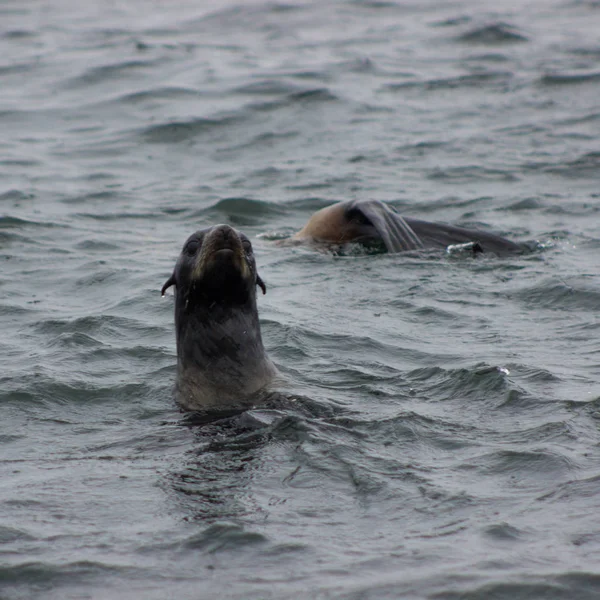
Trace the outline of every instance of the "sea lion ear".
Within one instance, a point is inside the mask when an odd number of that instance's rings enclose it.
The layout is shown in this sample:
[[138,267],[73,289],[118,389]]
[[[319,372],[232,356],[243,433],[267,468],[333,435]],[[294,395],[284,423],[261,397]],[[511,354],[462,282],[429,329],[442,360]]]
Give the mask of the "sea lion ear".
[[161,296],[165,296],[164,295],[167,289],[173,285],[176,285],[176,281],[173,273],[170,278],[166,281],[161,290]]
[[263,295],[266,294],[266,286],[262,279],[257,275],[256,283],[261,289],[263,293]]

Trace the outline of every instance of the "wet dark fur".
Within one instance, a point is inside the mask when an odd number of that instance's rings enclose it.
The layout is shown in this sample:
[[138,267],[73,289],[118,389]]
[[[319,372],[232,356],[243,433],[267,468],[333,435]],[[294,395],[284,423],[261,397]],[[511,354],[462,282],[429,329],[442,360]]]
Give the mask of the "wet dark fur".
[[217,226],[196,232],[185,243],[172,275],[162,288],[162,294],[172,285],[176,285],[175,302],[175,322],[177,346],[177,398],[182,407],[191,410],[200,410],[208,407],[238,404],[268,384],[277,372],[266,354],[261,338],[256,299],[256,285],[266,292],[266,287],[258,275],[251,244],[245,235],[226,225]]

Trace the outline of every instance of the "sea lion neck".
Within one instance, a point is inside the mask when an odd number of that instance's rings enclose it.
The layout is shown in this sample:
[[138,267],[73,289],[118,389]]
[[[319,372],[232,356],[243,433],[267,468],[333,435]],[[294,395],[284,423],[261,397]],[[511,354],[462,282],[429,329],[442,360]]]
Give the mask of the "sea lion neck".
[[216,304],[210,307],[196,308],[193,312],[178,315],[176,319],[177,341],[178,401],[184,408],[194,410],[210,406],[243,402],[245,398],[262,388],[276,373],[276,369],[268,357],[263,345],[257,313],[251,303],[242,307]]
[[255,355],[258,348],[262,356],[264,352],[257,316],[255,312],[238,308],[234,310],[228,307],[215,306],[211,308],[196,310],[192,313],[179,315],[176,324],[177,332],[178,360],[182,363],[192,363],[198,365],[207,365],[214,361],[216,356],[222,356],[237,362],[242,362],[247,357]]
[[201,313],[226,314],[237,309],[246,310],[256,310],[256,302],[255,283],[223,271],[218,271],[210,276],[192,282],[187,289],[183,289],[181,295],[182,304],[181,309],[186,313]]
[[177,297],[176,302],[175,316],[178,345],[180,341],[190,337],[196,344],[211,343],[212,338],[217,339],[225,335],[236,337],[240,336],[246,339],[255,337],[261,340],[259,323],[255,297],[249,296],[243,304],[238,301],[230,302],[204,295],[194,298],[182,295]]

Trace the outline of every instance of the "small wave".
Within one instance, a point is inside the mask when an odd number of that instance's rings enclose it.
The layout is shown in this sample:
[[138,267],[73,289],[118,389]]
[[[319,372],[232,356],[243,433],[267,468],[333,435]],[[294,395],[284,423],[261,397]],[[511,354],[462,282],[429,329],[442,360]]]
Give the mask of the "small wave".
[[[544,212],[548,214],[554,214],[576,216],[594,215],[600,212],[600,205],[593,202],[569,202],[562,205],[552,204],[546,207]],[[570,233],[568,230],[550,232],[551,235],[562,239],[569,237]]]
[[337,178],[332,178],[332,180],[311,182],[311,183],[290,185],[285,187],[290,190],[305,192],[310,192],[314,190],[322,190],[326,189],[335,188],[338,180]]
[[390,0],[347,0],[348,4],[351,5],[362,8],[377,10],[395,9],[399,9],[404,10],[403,4],[401,3],[394,2]]
[[[443,322],[448,329],[460,329],[473,322],[473,317],[465,315],[460,311],[445,310],[437,306],[419,306],[415,308],[409,309],[415,316],[419,318],[419,322],[440,324]],[[395,306],[395,303],[390,304]]]
[[483,63],[509,63],[512,59],[509,54],[507,54],[496,52],[488,52],[490,53],[478,54],[474,54],[463,59],[466,64]]
[[118,385],[94,385],[91,380],[94,374],[102,381],[106,381],[108,376],[114,376],[114,368],[104,372],[81,371],[72,375],[72,381],[59,381],[54,377],[50,375],[35,374],[31,376],[20,376],[16,379],[10,380],[6,377],[3,381],[3,389],[0,395],[2,402],[7,404],[11,403],[24,409],[27,405],[48,407],[59,406],[58,411],[62,414],[63,410],[60,406],[69,405],[91,406],[95,404],[131,403],[137,400],[144,401],[151,397],[153,391],[156,387],[143,382],[129,383]]
[[185,23],[185,28],[195,32],[199,29],[208,28],[212,31],[235,29],[241,28],[245,31],[252,27],[266,27],[271,23],[279,23],[283,15],[289,15],[288,18],[293,18],[293,14],[303,11],[306,7],[300,4],[273,2],[241,4],[230,7],[221,8],[204,15],[198,19],[193,19]]
[[303,198],[297,199],[286,203],[286,206],[298,210],[308,212],[315,212],[338,201],[337,199],[330,199],[314,196],[310,196]]
[[102,268],[104,261],[97,261],[93,263],[84,265],[85,274],[81,277],[76,278],[73,283],[76,288],[87,288],[101,284],[108,285],[112,283],[116,285],[129,283],[129,275],[126,271]]
[[367,57],[359,57],[354,59],[341,62],[336,67],[340,72],[374,74],[378,72],[378,68],[375,62],[371,59]]
[[485,398],[493,398],[492,394],[503,399],[505,394],[511,387],[506,373],[502,368],[479,363],[470,368],[453,369],[447,370],[440,367],[427,367],[416,369],[407,373],[406,377],[414,386],[418,385],[421,390],[435,390],[437,395],[442,397],[446,400],[457,398],[463,399],[468,398],[478,399]]
[[[228,152],[234,150],[243,150],[253,148],[258,150],[264,148],[271,148],[278,144],[279,142],[296,138],[302,134],[298,131],[283,131],[281,132],[267,132],[257,135],[250,140],[239,145],[231,147],[226,150]],[[280,172],[276,168],[275,171]],[[267,170],[264,168],[263,172]],[[274,169],[272,166],[270,169]]]
[[512,295],[534,308],[543,308],[563,311],[568,310],[581,310],[596,311],[600,305],[600,289],[595,289],[586,284],[579,282],[569,283],[563,280],[545,279],[543,282],[532,287],[523,288]]
[[319,179],[316,181],[310,181],[306,183],[300,184],[287,185],[286,189],[290,190],[308,192],[315,190],[329,189],[331,188],[338,189],[342,184],[345,188],[350,182],[358,184],[363,181],[358,174],[348,174],[344,176],[337,175],[328,177],[324,179]]
[[102,345],[102,343],[86,333],[80,331],[72,333],[64,333],[52,338],[48,343],[48,347],[71,348],[76,348],[80,349],[85,348],[94,348]]
[[573,48],[567,51],[571,54],[578,56],[591,57],[591,58],[600,59],[600,47],[596,46],[591,47],[585,47]]
[[143,129],[140,133],[145,140],[150,143],[164,144],[181,143],[195,138],[201,135],[219,130],[226,129],[231,126],[240,123],[243,119],[239,116],[226,116],[219,118],[198,118],[185,121],[170,122],[152,126]]
[[124,79],[131,76],[131,73],[140,70],[154,68],[158,63],[158,61],[147,61],[133,60],[109,65],[105,65],[89,68],[82,74],[71,78],[62,85],[67,88],[86,87],[92,85],[102,83],[116,79]]
[[328,82],[332,80],[332,75],[328,69],[324,69],[323,71],[309,70],[301,70],[285,71],[278,74],[279,76],[302,80],[312,80],[322,82]]
[[461,15],[456,17],[452,17],[438,21],[432,23],[433,26],[438,27],[453,27],[461,25],[465,25],[471,22],[472,18],[466,15]]
[[600,121],[600,112],[592,112],[592,113],[570,117],[568,118],[555,121],[555,124],[565,126],[593,123]]
[[16,64],[8,65],[0,65],[0,76],[5,76],[15,74],[19,74],[34,70],[35,67],[39,64],[35,62],[24,62]]
[[29,220],[21,218],[9,216],[0,216],[0,229],[22,229],[32,227],[61,227],[61,226],[51,222],[46,223],[42,222]]
[[582,176],[595,178],[600,177],[600,152],[589,152],[572,161],[568,162],[563,165],[556,165],[545,170],[548,172],[556,173],[568,177],[578,177]]
[[81,250],[94,252],[94,253],[98,252],[102,253],[114,251],[122,250],[122,246],[110,242],[99,240],[92,239],[89,239],[78,242],[72,247],[77,250]]
[[563,503],[566,501],[580,500],[586,498],[593,498],[597,497],[600,480],[600,476],[596,475],[591,477],[572,480],[562,483],[553,491],[536,499],[539,501],[546,501]]
[[530,599],[541,599],[568,600],[576,598],[580,599],[593,600],[596,596],[595,592],[591,590],[588,585],[567,585],[559,580],[554,582],[547,576],[540,576],[537,582],[534,574],[528,577],[520,576],[518,581],[489,583],[478,587],[468,587],[463,584],[454,586],[452,591],[439,594],[438,598],[446,600],[482,600],[486,599],[503,600]]
[[250,545],[265,544],[268,540],[265,536],[257,532],[246,531],[242,526],[229,523],[217,523],[209,527],[200,533],[187,539],[183,544],[184,550],[203,550],[210,553],[214,553],[223,551],[240,549]]
[[519,31],[517,27],[503,22],[499,22],[475,28],[460,35],[456,40],[464,43],[475,44],[494,45],[514,43],[520,43],[529,41],[527,37]]
[[246,95],[256,95],[260,96],[267,95],[288,95],[300,92],[299,86],[294,84],[276,79],[266,79],[261,81],[245,84],[237,87],[230,91],[232,93]]
[[1,38],[14,40],[17,39],[26,39],[34,37],[37,37],[38,33],[33,31],[21,29],[11,30],[7,31],[0,35]]
[[287,211],[278,205],[269,202],[243,197],[232,197],[222,199],[215,204],[196,213],[191,215],[191,218],[210,216],[221,217],[223,216],[234,225],[260,225],[265,223],[265,220],[278,215],[285,214]]
[[62,199],[62,202],[68,204],[82,204],[91,203],[95,201],[100,201],[103,203],[108,201],[117,199],[122,200],[123,195],[114,191],[103,191],[101,192],[96,192],[87,194],[68,197]]
[[[0,159],[0,165],[10,167],[37,167],[42,165],[42,161],[29,158],[7,158],[3,159]],[[0,194],[0,200],[4,199],[3,198],[3,194]],[[33,195],[29,195],[27,196],[33,197]]]
[[150,100],[170,100],[196,98],[203,96],[201,92],[192,88],[179,87],[173,86],[165,86],[151,89],[134,92],[122,95],[118,99],[120,102],[134,104],[144,102]]
[[154,210],[150,210],[146,213],[138,212],[114,212],[106,214],[86,212],[75,213],[74,215],[78,218],[87,219],[104,222],[121,221],[127,219],[135,220],[156,219],[161,217]]
[[[444,211],[450,207],[455,208],[466,209],[475,208],[487,205],[493,198],[489,196],[481,196],[470,198],[465,198],[454,196],[444,196],[438,199],[435,199],[419,205],[419,211],[423,213],[432,213],[438,211]],[[411,203],[402,203],[397,201],[392,204],[399,212],[402,209],[412,209]]]
[[54,564],[39,562],[30,562],[9,566],[0,566],[0,580],[5,585],[27,585],[31,591],[33,585],[39,588],[48,586],[48,591],[52,590],[51,586],[71,584],[75,581],[87,579],[91,576],[102,577],[120,575],[137,570],[132,568],[87,561],[78,561],[64,564]]
[[590,178],[594,179],[600,176],[600,152],[590,152],[570,161],[552,163],[543,161],[537,162],[527,162],[520,166],[523,171],[538,171],[557,175],[568,178]]
[[21,201],[34,199],[35,195],[30,193],[26,193],[20,190],[12,189],[7,191],[0,194],[0,201]]
[[532,383],[557,383],[561,381],[560,377],[554,374],[549,370],[538,367],[532,367],[524,365],[515,365],[509,364],[508,366],[511,372],[512,376],[517,378],[521,381]]
[[507,206],[502,207],[497,209],[503,211],[513,211],[517,212],[531,210],[537,210],[544,207],[546,205],[541,202],[539,198],[533,197],[529,197],[524,199],[517,201]]
[[555,86],[576,85],[588,83],[597,83],[600,79],[600,72],[594,71],[595,72],[579,73],[560,73],[546,74],[540,78],[539,83],[546,86]]
[[539,450],[530,451],[498,450],[463,462],[461,467],[469,469],[475,467],[483,474],[491,475],[500,474],[513,474],[521,479],[526,478],[536,480],[541,478],[555,480],[559,474],[572,471],[575,466],[567,457],[554,452]]
[[[568,421],[552,421],[529,427],[524,427],[519,423],[511,423],[511,430],[503,429],[499,433],[489,431],[486,436],[488,441],[499,438],[504,445],[513,443],[517,448],[525,439],[530,444],[534,443],[553,445],[562,443],[571,444],[577,440],[576,430]],[[511,419],[516,412],[538,407],[543,403],[547,405],[547,400],[541,401],[535,397],[511,390],[506,396],[508,400],[495,407],[504,411],[505,417],[501,416],[501,412],[497,413],[500,419],[505,418]]]
[[314,104],[327,103],[338,101],[338,97],[326,88],[309,88],[299,90],[285,95],[273,100],[262,102],[255,102],[248,105],[241,113],[245,115],[252,113],[266,113],[283,109],[296,107],[303,109]]
[[408,144],[401,146],[399,146],[394,149],[396,153],[403,155],[409,155],[421,157],[426,156],[440,149],[446,149],[451,147],[451,143],[446,141],[438,140],[429,140],[425,141],[420,141],[412,144]]
[[456,450],[460,448],[476,445],[474,437],[476,431],[474,427],[468,424],[437,418],[433,419],[408,410],[395,416],[365,421],[344,417],[338,418],[336,422],[343,423],[354,431],[363,433],[369,441],[378,440],[387,445],[393,442],[394,446],[413,446],[418,443],[447,450]]
[[410,81],[398,83],[385,84],[385,89],[392,91],[400,91],[410,89],[421,89],[427,91],[450,90],[454,89],[495,87],[499,85],[506,87],[513,77],[512,72],[500,71],[495,72],[487,72],[466,74],[454,77],[427,80],[425,81]]
[[526,533],[523,531],[505,522],[503,522],[485,527],[484,532],[485,535],[497,541],[509,541],[511,542],[520,540],[526,537]]
[[427,177],[432,180],[438,180],[450,183],[468,183],[482,181],[514,182],[520,180],[513,172],[505,170],[487,168],[475,165],[467,165],[469,166],[446,168],[435,168],[428,173]]
[[[68,320],[50,319],[36,323],[33,327],[33,331],[42,334],[50,335],[54,336],[64,334],[74,334],[81,332],[93,337],[106,335],[108,340],[123,339],[128,339],[131,332],[135,332],[139,335],[140,333],[152,331],[149,325],[142,320],[136,320],[120,316],[104,315],[93,316],[91,315]],[[161,329],[154,331],[159,331],[162,333]]]
[[0,526],[0,544],[13,543],[11,542],[26,540],[24,541],[29,541],[37,539],[35,537],[21,530],[6,526]]

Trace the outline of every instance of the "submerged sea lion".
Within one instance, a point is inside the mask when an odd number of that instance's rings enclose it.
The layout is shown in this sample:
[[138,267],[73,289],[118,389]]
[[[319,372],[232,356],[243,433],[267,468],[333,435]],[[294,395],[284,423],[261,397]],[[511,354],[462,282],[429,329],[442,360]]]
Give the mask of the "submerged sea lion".
[[408,217],[403,217],[390,206],[378,200],[358,200],[337,203],[317,211],[300,231],[293,236],[294,240],[341,244],[352,242],[366,242],[379,241],[383,242],[388,252],[395,252],[433,248],[445,248],[454,244],[472,244],[472,252],[490,252],[501,254],[523,250],[523,246],[494,234],[443,224],[424,221]]
[[278,372],[266,353],[262,342],[256,300],[256,285],[266,294],[266,288],[257,271],[251,243],[246,236],[227,225],[217,225],[192,234],[186,241],[171,276],[161,290],[162,295],[172,285],[176,285],[175,318],[177,349],[177,401],[186,410],[200,410],[212,407],[222,408],[240,404],[267,385]]

